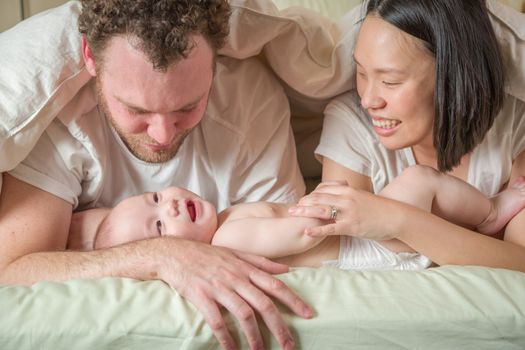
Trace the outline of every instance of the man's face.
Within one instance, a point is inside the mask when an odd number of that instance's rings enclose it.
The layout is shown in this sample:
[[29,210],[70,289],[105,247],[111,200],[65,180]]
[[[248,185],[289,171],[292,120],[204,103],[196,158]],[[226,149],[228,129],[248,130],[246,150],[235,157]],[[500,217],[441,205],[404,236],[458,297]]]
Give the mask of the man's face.
[[193,37],[195,45],[188,57],[171,65],[166,72],[155,71],[146,56],[131,45],[126,37],[116,37],[110,40],[104,52],[104,62],[102,67],[97,67],[97,91],[101,108],[130,151],[138,158],[146,162],[157,163],[165,162],[174,157],[185,138],[203,118],[206,108],[213,77],[213,65],[214,59],[212,49],[201,36]]

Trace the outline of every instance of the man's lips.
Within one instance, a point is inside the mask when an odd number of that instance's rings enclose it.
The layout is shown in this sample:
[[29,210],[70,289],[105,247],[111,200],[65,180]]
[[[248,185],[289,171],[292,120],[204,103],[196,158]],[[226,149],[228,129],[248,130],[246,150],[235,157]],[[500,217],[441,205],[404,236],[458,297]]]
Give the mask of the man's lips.
[[158,144],[146,144],[146,147],[150,148],[151,150],[159,152],[160,151],[164,151],[170,149],[171,145],[171,144],[160,145]]

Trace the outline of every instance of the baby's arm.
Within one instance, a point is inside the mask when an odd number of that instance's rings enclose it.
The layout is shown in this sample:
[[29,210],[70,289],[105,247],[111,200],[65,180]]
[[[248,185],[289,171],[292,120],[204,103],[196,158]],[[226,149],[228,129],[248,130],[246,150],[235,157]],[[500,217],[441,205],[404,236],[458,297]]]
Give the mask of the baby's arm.
[[70,226],[67,247],[67,249],[74,250],[94,250],[94,242],[99,226],[110,211],[108,208],[96,208],[73,213]]
[[305,228],[318,226],[323,224],[323,221],[317,219],[298,217],[249,217],[226,221],[221,225],[215,234],[212,240],[212,245],[222,246],[270,258],[277,258],[301,253],[312,248],[321,242],[326,237],[314,237],[304,234]]

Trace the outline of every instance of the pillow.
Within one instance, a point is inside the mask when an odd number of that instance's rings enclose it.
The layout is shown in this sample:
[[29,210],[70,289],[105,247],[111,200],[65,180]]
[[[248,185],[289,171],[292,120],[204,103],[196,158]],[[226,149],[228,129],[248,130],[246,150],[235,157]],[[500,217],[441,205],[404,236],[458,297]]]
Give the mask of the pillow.
[[506,72],[507,79],[506,92],[525,102],[525,14],[518,12],[496,0],[489,0],[487,3],[494,29],[499,40],[500,45],[502,49]]
[[[362,3],[362,0],[272,0],[280,10],[292,6],[300,6],[312,9],[318,11],[324,15],[335,20],[339,19],[343,14],[347,12],[352,8]],[[501,2],[521,12],[525,12],[525,0],[498,0]]]
[[346,13],[351,9],[362,3],[362,0],[273,0],[273,1],[279,9],[284,9],[293,6],[298,6],[307,8],[318,11],[320,13],[334,20],[338,20]]
[[89,74],[82,68],[84,64],[82,58],[80,48],[81,43],[77,28],[77,17],[80,11],[80,2],[72,1],[60,7],[39,14],[0,34],[0,84],[0,165],[0,173],[12,169],[29,153],[44,130],[49,124],[90,78]]
[[514,8],[519,11],[525,12],[525,0],[499,0],[506,4],[513,7]]

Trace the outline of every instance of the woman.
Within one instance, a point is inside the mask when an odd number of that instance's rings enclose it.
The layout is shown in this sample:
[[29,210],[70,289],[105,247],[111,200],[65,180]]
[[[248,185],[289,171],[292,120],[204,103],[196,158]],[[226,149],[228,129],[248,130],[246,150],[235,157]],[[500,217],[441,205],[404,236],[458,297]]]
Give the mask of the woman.
[[[427,268],[431,262],[425,257],[412,251],[409,246],[399,243],[383,242],[379,244],[374,241],[346,237],[345,241],[336,237],[315,237],[305,234],[305,230],[311,226],[327,224],[325,220],[303,217],[292,217],[288,214],[289,204],[263,202],[241,203],[228,208],[218,213],[212,204],[191,191],[172,186],[157,192],[151,192],[125,198],[113,208],[97,208],[74,213],[70,227],[67,248],[71,250],[91,250],[111,247],[133,241],[163,236],[172,236],[230,248],[249,253],[263,256],[291,266],[319,267],[323,265],[331,265],[342,269],[373,270],[395,269],[408,270]],[[419,208],[440,213],[445,218],[464,225],[475,226],[479,232],[490,235],[496,233],[518,212],[525,207],[525,177],[521,177],[504,191],[489,199],[476,189],[453,176],[438,174],[429,167],[415,166],[406,170],[382,190],[379,195],[414,205]],[[413,182],[423,183],[427,186],[412,186]],[[460,203],[468,197],[470,205]]]
[[357,94],[352,92],[336,99],[326,109],[322,139],[316,151],[323,164],[323,181],[342,181],[351,185],[322,184],[310,195],[302,199],[299,206],[291,209],[293,215],[323,218],[336,217],[335,223],[309,230],[312,235],[348,235],[379,240],[397,239],[439,264],[463,264],[499,267],[525,271],[525,211],[516,215],[506,227],[503,240],[494,239],[446,221],[431,213],[374,195],[410,166],[420,164],[451,174],[469,183],[491,197],[525,173],[525,102],[505,94],[503,64],[497,41],[487,14],[485,0],[371,0],[368,5],[354,52],[354,60],[357,66]]

